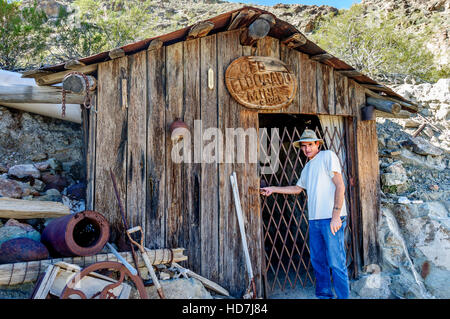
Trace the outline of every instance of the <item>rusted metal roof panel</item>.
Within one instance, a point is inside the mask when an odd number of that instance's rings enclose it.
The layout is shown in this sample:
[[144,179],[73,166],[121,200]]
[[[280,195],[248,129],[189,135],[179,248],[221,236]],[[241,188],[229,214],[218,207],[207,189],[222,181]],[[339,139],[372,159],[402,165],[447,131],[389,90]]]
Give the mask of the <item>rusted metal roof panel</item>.
[[[275,25],[273,25],[268,35],[281,40],[285,39],[295,33],[300,33],[294,26],[287,22],[277,18],[270,12],[249,6],[244,6],[242,8],[227,12],[203,21],[209,21],[214,23],[214,27],[209,33],[209,35],[221,32],[226,31],[233,18],[240,12],[245,10],[247,11],[251,10],[257,13],[251,18],[246,20],[244,25],[240,25],[238,27],[247,26],[261,14],[266,13],[275,17]],[[161,40],[164,45],[168,45],[185,40],[192,26],[193,25],[162,35],[146,39],[119,47],[128,55],[147,49],[151,41],[155,39]],[[327,52],[308,39],[305,45],[300,46],[295,49],[311,56],[327,53]],[[87,65],[104,62],[110,60],[109,51],[105,51],[95,55],[79,59],[79,61]],[[355,69],[335,56],[322,62],[340,71],[350,71]],[[348,76],[360,84],[367,84],[380,85],[379,83],[364,75]],[[54,65],[40,68],[39,70],[55,72],[65,71],[64,63]],[[383,92],[388,95],[414,105],[414,103],[405,99],[386,87]]]

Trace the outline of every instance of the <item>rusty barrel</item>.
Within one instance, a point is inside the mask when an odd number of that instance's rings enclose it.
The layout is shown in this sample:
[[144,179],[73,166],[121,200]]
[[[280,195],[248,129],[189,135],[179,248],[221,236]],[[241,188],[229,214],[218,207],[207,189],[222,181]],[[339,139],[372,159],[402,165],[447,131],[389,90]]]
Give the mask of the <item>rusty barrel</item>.
[[105,217],[98,212],[86,210],[78,213],[57,218],[51,221],[45,228],[41,237],[41,241],[51,249],[63,256],[69,257],[72,256],[88,256],[96,254],[102,249],[109,239],[109,224]]

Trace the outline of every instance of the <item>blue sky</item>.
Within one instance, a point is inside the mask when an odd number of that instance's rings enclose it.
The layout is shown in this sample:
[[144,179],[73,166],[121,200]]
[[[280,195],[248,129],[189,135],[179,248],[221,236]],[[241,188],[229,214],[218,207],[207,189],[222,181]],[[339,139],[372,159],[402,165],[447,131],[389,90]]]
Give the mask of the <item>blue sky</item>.
[[360,3],[362,0],[226,0],[232,2],[238,2],[248,4],[254,4],[272,6],[279,3],[290,4],[319,5],[317,6],[323,5],[327,5],[335,7],[339,9],[347,9],[354,3]]

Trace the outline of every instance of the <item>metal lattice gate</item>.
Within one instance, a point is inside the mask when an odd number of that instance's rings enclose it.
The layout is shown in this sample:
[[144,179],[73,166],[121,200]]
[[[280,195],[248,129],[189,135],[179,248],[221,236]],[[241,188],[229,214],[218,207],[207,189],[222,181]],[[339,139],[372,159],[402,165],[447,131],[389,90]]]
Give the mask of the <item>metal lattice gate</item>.
[[[313,269],[310,260],[308,238],[309,225],[307,214],[307,194],[303,191],[298,195],[273,194],[267,197],[261,195],[261,206],[263,222],[263,234],[264,254],[263,272],[265,279],[266,290],[270,292],[277,288],[284,290],[287,284],[294,289],[298,282],[304,287],[309,283],[314,286],[315,281]],[[268,173],[261,172],[261,186],[282,186],[295,185],[300,176],[301,171],[307,162],[307,158],[302,154],[300,149],[293,146],[292,142],[299,139],[303,129],[299,131],[298,127],[285,127],[278,130],[261,130],[261,140],[266,142],[263,148],[260,143],[260,154],[270,156],[273,151],[269,146],[275,140],[279,144],[278,157],[278,167],[274,172]],[[355,244],[356,240],[354,228],[357,219],[354,205],[350,205],[349,200],[352,196],[353,187],[349,181],[348,167],[347,163],[349,154],[346,150],[346,139],[343,121],[339,124],[329,118],[321,119],[322,129],[318,126],[314,128],[317,135],[324,139],[324,148],[332,150],[338,155],[342,169],[344,182],[346,186],[347,224],[345,231],[345,237],[347,256],[347,264],[350,274],[356,275],[355,255],[356,249]]]

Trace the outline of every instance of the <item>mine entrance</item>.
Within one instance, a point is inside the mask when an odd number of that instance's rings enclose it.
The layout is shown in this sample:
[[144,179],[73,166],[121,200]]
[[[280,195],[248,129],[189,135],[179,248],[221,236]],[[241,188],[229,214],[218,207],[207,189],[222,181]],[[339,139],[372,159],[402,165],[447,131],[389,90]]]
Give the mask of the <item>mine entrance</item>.
[[[332,150],[338,155],[342,169],[344,182],[346,186],[347,220],[347,226],[345,230],[345,236],[347,255],[347,264],[350,276],[354,276],[356,272],[355,260],[357,239],[356,234],[358,217],[354,199],[354,184],[348,174],[349,164],[349,153],[347,149],[346,122],[351,119],[338,116],[332,116],[292,114],[259,114],[260,143],[259,147],[260,155],[260,186],[282,186],[295,185],[307,160],[306,156],[299,149],[294,147],[292,143],[300,138],[301,134],[305,128],[313,129],[318,136],[324,139],[323,148]],[[302,287],[314,286],[315,281],[313,268],[310,262],[308,235],[309,229],[306,192],[296,195],[275,194],[267,197],[261,195],[261,209],[263,222],[262,239],[264,247],[263,252],[263,269],[265,292],[267,296],[275,290],[284,290],[288,288],[295,288],[299,283]],[[271,160],[271,169],[262,161],[264,157]],[[273,162],[275,157],[278,162],[275,166]],[[279,144],[278,150],[273,146]]]

